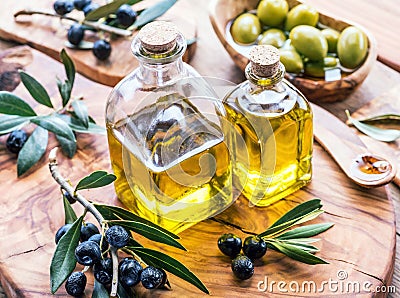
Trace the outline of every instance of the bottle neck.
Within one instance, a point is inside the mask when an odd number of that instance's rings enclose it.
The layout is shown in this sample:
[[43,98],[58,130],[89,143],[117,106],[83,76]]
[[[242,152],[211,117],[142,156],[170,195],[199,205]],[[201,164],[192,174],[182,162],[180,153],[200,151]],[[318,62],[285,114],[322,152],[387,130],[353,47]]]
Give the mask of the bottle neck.
[[141,61],[139,67],[140,71],[138,77],[143,84],[149,86],[163,86],[178,78],[182,77],[182,75],[185,75],[185,69],[183,64],[182,57],[177,57],[177,59],[169,62],[157,64],[148,63],[144,61]]
[[245,75],[248,81],[253,85],[254,85],[259,88],[266,89],[270,89],[274,87],[279,84],[283,80],[285,72],[284,64],[280,63],[279,62],[279,67],[276,73],[271,76],[265,77],[260,76],[256,74],[253,72],[251,63],[249,63],[246,68],[245,71]]

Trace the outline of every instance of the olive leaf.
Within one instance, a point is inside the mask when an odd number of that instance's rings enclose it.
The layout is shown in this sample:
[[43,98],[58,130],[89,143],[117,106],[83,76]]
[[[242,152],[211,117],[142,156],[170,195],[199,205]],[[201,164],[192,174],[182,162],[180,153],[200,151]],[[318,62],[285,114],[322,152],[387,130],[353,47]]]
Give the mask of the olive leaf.
[[300,204],[293,208],[289,211],[287,212],[275,222],[270,226],[270,228],[274,227],[286,222],[297,218],[307,214],[315,210],[321,209],[322,207],[321,200],[319,199],[314,199],[307,201]]
[[57,246],[51,262],[50,269],[50,274],[51,292],[53,295],[64,282],[72,272],[76,265],[75,254],[75,250],[78,245],[80,236],[80,231],[82,224],[83,219],[83,215],[73,223],[71,227],[60,239]]
[[44,153],[45,153],[48,141],[48,131],[39,126],[35,128],[35,129],[26,142],[22,148],[18,155],[17,164],[17,175],[20,176],[27,172],[28,170],[40,160]]
[[72,158],[75,154],[77,150],[77,144],[76,142],[58,135],[56,135],[56,137],[62,149],[63,153],[67,155],[70,158]]
[[360,131],[365,134],[377,140],[385,142],[391,142],[396,140],[400,138],[400,130],[394,129],[385,129],[373,126],[373,125],[366,124],[359,121],[351,117],[349,111],[347,110],[345,111],[349,121],[350,122]]
[[367,118],[361,119],[358,120],[358,121],[369,124],[378,123],[393,123],[399,125],[400,125],[400,115],[398,114],[381,114],[383,115],[379,115]]
[[185,266],[177,260],[159,251],[153,250],[148,248],[140,247],[127,247],[127,249],[132,251],[135,253],[147,263],[151,263],[156,265],[157,267],[161,268],[190,283],[205,293],[209,294],[207,287],[203,284],[199,278]]
[[165,234],[166,234],[174,239],[180,239],[180,237],[169,231],[155,224],[150,221],[140,217],[133,213],[125,209],[115,206],[104,205],[98,204],[94,204],[95,208],[99,211],[106,220],[117,220],[121,219],[124,220],[140,222],[149,226],[156,228]]
[[105,287],[95,279],[94,282],[94,286],[92,294],[92,298],[108,298],[110,297]]
[[9,92],[5,91],[0,91],[0,113],[9,115],[30,116],[35,116],[37,115],[30,105],[25,102],[24,100],[17,96]]
[[39,103],[48,107],[53,108],[53,106],[51,102],[50,97],[44,87],[34,78],[25,72],[21,70],[19,70],[20,77],[22,82],[28,91],[35,100]]
[[29,117],[14,115],[0,115],[0,135],[6,134],[12,131],[20,128],[29,122],[33,117]]
[[126,288],[120,283],[118,283],[117,294],[118,298],[129,298],[136,297],[133,292],[131,288]]
[[271,241],[267,240],[267,243],[270,248],[274,250],[278,251],[295,260],[308,264],[312,265],[321,264],[329,264],[328,262],[314,255],[309,252],[302,249],[295,245],[288,243],[277,241]]
[[271,237],[281,233],[284,231],[297,224],[300,224],[311,220],[314,219],[324,212],[325,211],[317,209],[308,213],[295,218],[283,223],[269,227],[267,230],[257,236],[264,238],[265,237]]
[[108,3],[92,11],[85,16],[85,20],[88,21],[96,21],[100,19],[100,18],[107,17],[108,15],[116,12],[120,6],[129,2],[129,0],[115,0],[113,1]]
[[77,45],[74,45],[69,42],[70,41],[65,41],[64,45],[69,48],[73,49],[88,50],[93,49],[94,45],[94,43],[89,41],[83,40]]
[[86,105],[80,100],[76,100],[71,103],[74,110],[75,114],[77,118],[83,126],[87,129],[88,129],[89,123],[88,111]]
[[86,189],[102,187],[106,185],[110,184],[115,181],[116,177],[115,175],[107,173],[106,171],[96,171],[80,180],[75,189],[75,191]]
[[135,29],[139,28],[143,26],[161,16],[169,10],[177,1],[178,0],[163,0],[146,9],[139,15],[137,19],[131,27]]
[[62,99],[62,104],[64,108],[68,103],[69,101],[70,100],[72,87],[69,81],[67,80],[63,82],[58,78],[56,78],[57,86]]
[[108,220],[109,225],[119,225],[129,230],[139,234],[153,241],[166,244],[186,251],[186,248],[172,237],[162,231],[157,227],[151,226],[153,225],[148,225],[142,222],[137,221],[121,220]]
[[279,240],[280,243],[286,243],[294,246],[305,251],[307,251],[311,253],[315,253],[319,251],[320,250],[316,247],[312,245],[301,242],[298,242],[297,239],[294,239],[290,240]]
[[76,71],[75,68],[75,66],[72,60],[68,55],[65,50],[66,49],[62,49],[60,53],[60,57],[62,62],[64,65],[65,70],[68,81],[70,84],[71,91],[74,84]]
[[74,223],[77,219],[77,216],[71,205],[63,193],[63,202],[65,218],[65,224],[70,224]]
[[[106,131],[104,127],[95,124],[93,119],[89,116],[89,123],[88,128],[86,128],[80,124],[77,118],[68,116],[69,115],[63,115],[57,114],[57,118],[58,117],[68,124],[68,125],[73,131],[81,133],[89,133],[105,135]],[[69,112],[73,115],[74,113]]]
[[69,140],[74,142],[76,141],[75,136],[71,128],[63,121],[58,117],[54,115],[49,115],[51,116],[40,116],[33,119],[31,119],[31,122],[36,124],[52,132],[57,135],[65,138]]
[[329,229],[335,224],[331,223],[322,223],[320,224],[316,224],[299,227],[292,230],[286,232],[276,237],[276,239],[281,239],[279,240],[288,239],[303,238],[312,237],[319,234],[324,232]]

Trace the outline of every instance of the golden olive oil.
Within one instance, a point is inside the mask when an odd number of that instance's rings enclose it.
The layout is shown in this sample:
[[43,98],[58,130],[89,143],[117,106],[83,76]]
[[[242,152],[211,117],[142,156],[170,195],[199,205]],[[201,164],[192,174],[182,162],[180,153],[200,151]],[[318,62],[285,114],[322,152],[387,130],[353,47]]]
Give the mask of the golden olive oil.
[[[209,217],[221,211],[221,206],[229,206],[232,200],[232,183],[231,162],[227,146],[222,139],[212,137],[194,132],[184,143],[178,138],[188,133],[179,130],[179,125],[174,132],[174,127],[160,125],[156,133],[149,131],[146,144],[147,152],[144,156],[130,141],[130,137],[126,134],[139,122],[131,118],[122,120],[115,125],[107,127],[110,155],[113,169],[117,179],[114,184],[118,197],[125,206],[136,214],[153,222],[173,232],[178,233],[200,221]],[[175,142],[181,142],[179,150],[183,150],[185,154],[180,154],[178,159],[173,160],[159,154],[160,148],[166,150]],[[173,131],[170,136],[166,137],[166,130]],[[189,126],[196,127],[196,124],[192,122]],[[163,161],[163,157],[167,162]]]
[[[298,99],[297,91],[289,89],[289,97],[286,101],[290,105],[270,104],[257,104],[257,109],[251,108],[251,105],[244,104],[240,97],[228,99],[225,104],[229,121],[234,125],[237,132],[233,137],[235,144],[244,144],[242,148],[236,147],[236,159],[234,171],[235,175],[235,186],[254,204],[258,206],[267,206],[292,193],[308,183],[311,179],[312,135],[312,114],[308,104]],[[257,94],[252,95],[257,99]],[[263,91],[264,96],[267,91]]]

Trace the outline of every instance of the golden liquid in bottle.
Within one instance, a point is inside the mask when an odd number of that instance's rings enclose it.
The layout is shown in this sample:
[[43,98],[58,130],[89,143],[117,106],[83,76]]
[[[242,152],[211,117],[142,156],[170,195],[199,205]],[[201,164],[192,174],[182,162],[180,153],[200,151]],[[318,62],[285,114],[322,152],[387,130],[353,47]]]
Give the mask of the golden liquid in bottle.
[[[299,189],[311,180],[312,134],[312,115],[307,103],[300,106],[298,102],[286,113],[271,113],[270,118],[268,112],[260,113],[253,113],[248,110],[240,108],[239,98],[234,98],[225,103],[229,121],[234,124],[238,133],[236,137],[242,138],[245,148],[237,148],[236,153],[237,160],[234,171],[235,175],[234,185],[242,189],[242,193],[254,204],[258,206],[267,206],[281,199]],[[293,98],[297,93],[290,93]],[[235,144],[241,144],[236,139]]]
[[[117,179],[114,183],[116,191],[118,197],[127,208],[136,214],[153,222],[174,233],[178,233],[221,210],[222,206],[229,206],[232,201],[232,183],[231,162],[227,146],[222,140],[214,139],[205,137],[206,141],[202,140],[200,146],[192,145],[201,140],[193,139],[186,145],[189,153],[167,165],[157,166],[157,151],[168,142],[174,143],[182,134],[179,130],[172,134],[174,136],[166,140],[160,141],[156,140],[145,159],[141,155],[135,148],[129,145],[128,138],[123,136],[128,131],[127,123],[131,122],[124,119],[115,125],[107,127],[109,147],[112,166]],[[202,137],[201,133],[193,138]],[[150,139],[156,138],[157,134]]]

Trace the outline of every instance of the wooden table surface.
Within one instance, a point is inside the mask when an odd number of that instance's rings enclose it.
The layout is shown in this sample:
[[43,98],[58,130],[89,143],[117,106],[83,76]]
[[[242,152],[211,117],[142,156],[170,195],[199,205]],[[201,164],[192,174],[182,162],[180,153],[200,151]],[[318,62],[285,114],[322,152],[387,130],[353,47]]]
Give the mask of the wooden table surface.
[[[399,11],[396,5],[398,0],[373,1],[369,0],[353,0],[343,5],[343,1],[335,0],[327,1],[319,0],[305,0],[314,4],[318,8],[337,16],[358,22],[374,33],[378,41],[379,60],[383,62],[377,62],[369,75],[362,85],[346,100],[342,102],[322,105],[328,110],[345,121],[344,109],[348,109],[352,112],[356,111],[374,98],[400,84],[400,73],[394,69],[399,70],[400,53],[396,44],[399,40],[396,36],[395,31],[389,29],[400,27],[395,25],[398,21]],[[209,1],[197,1],[194,5],[191,16],[197,21],[199,38],[196,54],[191,63],[202,75],[226,79],[238,83],[244,80],[243,74],[234,64],[217,39],[208,20],[207,7]],[[398,227],[397,231],[400,231],[400,191],[396,186],[390,185],[392,196],[395,206]],[[397,249],[394,275],[392,284],[400,291],[400,254]],[[14,46],[15,44],[0,40],[0,50]],[[398,294],[389,294],[389,297],[398,297]],[[0,289],[0,297],[4,296],[2,289]],[[190,0],[181,0],[189,3]],[[366,257],[368,257],[367,248],[366,249]]]

